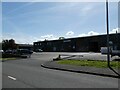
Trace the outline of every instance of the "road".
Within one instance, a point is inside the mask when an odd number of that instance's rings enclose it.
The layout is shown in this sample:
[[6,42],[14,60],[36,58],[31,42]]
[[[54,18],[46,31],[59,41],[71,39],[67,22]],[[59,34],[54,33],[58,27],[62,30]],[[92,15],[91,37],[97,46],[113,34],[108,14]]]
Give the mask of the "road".
[[78,73],[71,72],[65,71],[54,70],[41,67],[41,64],[45,62],[53,59],[53,57],[57,57],[59,53],[49,53],[45,52],[47,53],[35,53],[30,57],[32,58],[22,59],[7,61],[2,63],[3,70],[2,75],[2,87],[5,88],[118,88],[118,79],[109,77],[98,76],[94,75]]

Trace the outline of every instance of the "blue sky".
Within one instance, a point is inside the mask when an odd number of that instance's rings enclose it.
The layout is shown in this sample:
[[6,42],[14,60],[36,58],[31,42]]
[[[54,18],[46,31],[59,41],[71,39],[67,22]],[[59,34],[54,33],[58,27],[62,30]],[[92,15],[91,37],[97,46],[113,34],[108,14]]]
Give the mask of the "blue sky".
[[[31,44],[36,41],[41,41],[46,39],[51,40],[57,39],[60,37],[70,38],[75,37],[80,37],[94,35],[98,35],[105,34],[106,32],[106,24],[105,19],[106,21],[105,10],[105,3],[103,2],[3,2],[2,5],[2,31],[3,39],[11,39],[11,38],[15,39],[16,43],[22,43]],[[109,8],[110,28],[110,33],[115,33],[118,28],[118,3],[116,2],[112,2],[110,3],[109,4]]]

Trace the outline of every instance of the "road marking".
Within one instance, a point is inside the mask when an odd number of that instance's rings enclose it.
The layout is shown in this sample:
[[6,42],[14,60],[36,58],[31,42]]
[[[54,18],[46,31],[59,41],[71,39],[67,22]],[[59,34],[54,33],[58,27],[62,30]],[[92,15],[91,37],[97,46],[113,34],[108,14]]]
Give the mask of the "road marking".
[[15,80],[17,79],[11,76],[9,76],[7,77],[13,80]]

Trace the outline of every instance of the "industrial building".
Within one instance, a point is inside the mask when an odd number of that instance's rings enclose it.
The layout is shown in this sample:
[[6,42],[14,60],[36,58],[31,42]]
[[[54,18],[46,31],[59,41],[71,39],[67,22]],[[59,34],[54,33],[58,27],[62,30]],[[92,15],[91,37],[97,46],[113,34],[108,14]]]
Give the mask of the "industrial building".
[[[39,49],[41,49],[46,52],[100,52],[101,47],[107,47],[107,35],[105,34],[103,35],[99,35],[89,36],[83,37],[71,38],[59,40],[48,40],[35,42],[32,44],[34,44],[33,48],[34,46],[34,50]],[[109,41],[111,49],[116,50],[120,50],[120,33],[116,33],[114,34],[110,34],[109,37]]]
[[17,44],[18,49],[24,49],[33,50],[33,45],[29,44]]

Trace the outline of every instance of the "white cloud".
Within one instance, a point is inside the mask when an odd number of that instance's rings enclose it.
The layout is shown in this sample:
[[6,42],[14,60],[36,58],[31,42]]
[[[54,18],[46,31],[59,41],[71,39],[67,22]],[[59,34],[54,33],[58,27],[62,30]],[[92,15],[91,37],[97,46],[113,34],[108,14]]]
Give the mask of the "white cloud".
[[[89,31],[91,32],[79,34],[78,37],[91,36],[96,35],[107,34],[105,33],[100,33],[92,31]],[[116,29],[112,29],[109,33],[111,34],[116,33],[117,30],[117,33],[120,33],[120,28],[114,28]]]
[[[59,39],[60,36],[54,36],[53,34],[49,34],[38,37],[36,37],[29,35],[23,34],[22,32],[19,32],[15,33],[10,33],[12,34],[7,33],[3,35],[2,34],[2,39],[13,39],[17,42],[15,43],[21,44],[19,43],[26,44],[33,44],[33,42],[40,41],[44,41],[45,39],[48,40],[55,40]],[[74,32],[72,31],[68,31],[65,36],[62,37],[68,38],[79,37],[83,37],[88,36],[99,35],[103,33],[94,32],[96,31],[91,31],[87,33],[83,33],[78,35],[74,35]],[[110,34],[115,33],[116,33],[116,30],[119,34],[120,32],[120,28],[117,28],[112,30],[111,29]]]
[[40,40],[42,41],[46,39],[47,40],[54,40],[59,38],[57,37],[56,37],[52,34],[48,35],[50,34],[42,36],[41,36]]
[[74,34],[74,32],[72,31],[68,31],[66,34],[66,36],[73,36]]
[[21,32],[22,33],[18,32],[20,33],[14,33],[10,34],[8,33],[4,34],[2,39],[5,39],[3,40],[8,39],[14,39],[17,44],[33,44],[33,42],[40,41],[44,41],[45,39],[48,40],[54,40],[59,38],[57,36],[56,38],[53,34],[49,35],[46,35],[38,37],[35,37],[30,35],[26,35]]
[[91,31],[86,34],[85,33],[77,35],[80,37],[86,36],[99,35],[99,33],[97,32]]
[[40,37],[42,38],[52,38],[53,37],[52,33],[51,35],[46,35]]
[[86,34],[82,33],[84,34],[79,34],[78,37],[83,37],[88,35]]
[[17,44],[34,44],[32,43],[38,39],[39,38],[27,35],[24,34],[19,32],[20,33],[14,33],[10,34],[12,33],[7,33],[3,35],[2,39],[14,39]]
[[116,28],[114,29],[109,32],[110,34],[114,33],[118,32],[116,33],[120,33],[120,28]]
[[91,31],[87,33],[89,34],[87,35],[99,35],[99,33],[93,31]]

